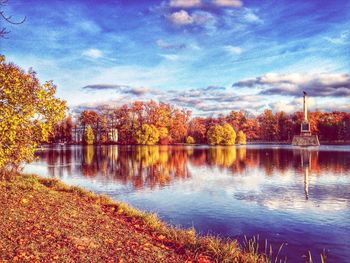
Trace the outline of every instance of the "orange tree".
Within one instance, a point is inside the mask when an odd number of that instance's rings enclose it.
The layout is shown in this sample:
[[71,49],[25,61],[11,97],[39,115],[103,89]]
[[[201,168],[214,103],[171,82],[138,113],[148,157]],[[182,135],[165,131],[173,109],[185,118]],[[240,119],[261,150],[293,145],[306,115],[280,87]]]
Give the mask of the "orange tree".
[[3,174],[9,170],[17,170],[22,162],[27,162],[32,160],[35,151],[39,143],[46,141],[53,128],[53,125],[60,121],[64,118],[66,106],[65,102],[55,97],[56,87],[52,82],[46,82],[41,85],[34,71],[25,72],[17,66],[11,63],[7,63],[4,56],[0,55],[0,173]]

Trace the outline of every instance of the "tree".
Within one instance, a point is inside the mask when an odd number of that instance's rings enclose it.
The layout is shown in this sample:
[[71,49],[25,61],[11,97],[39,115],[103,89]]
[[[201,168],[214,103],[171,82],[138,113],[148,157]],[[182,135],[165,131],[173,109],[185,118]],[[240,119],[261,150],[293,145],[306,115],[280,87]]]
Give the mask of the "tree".
[[191,136],[187,136],[186,141],[187,144],[195,144],[195,141],[193,137]]
[[162,145],[168,144],[168,135],[169,133],[167,128],[165,127],[160,127],[159,129],[158,127],[159,135],[160,144],[164,144]]
[[67,117],[62,121],[54,125],[53,131],[52,132],[49,137],[49,142],[53,143],[58,142],[71,142],[72,140],[72,129],[74,125],[73,122],[72,118],[70,115]]
[[220,145],[223,139],[224,133],[223,127],[220,125],[215,125],[210,127],[207,133],[207,138],[208,144],[213,145]]
[[226,123],[223,126],[222,124],[223,134],[222,140],[221,143],[223,145],[233,145],[235,144],[236,134],[235,130],[233,128],[230,124]]
[[238,144],[246,144],[246,135],[242,130],[238,132],[236,142]]
[[25,72],[17,66],[11,63],[6,63],[5,57],[0,55],[0,157],[0,171],[4,172],[9,169],[14,170],[18,169],[21,162],[30,162],[39,143],[47,141],[49,135],[53,129],[53,125],[60,121],[64,118],[64,114],[66,107],[65,102],[55,97],[56,90],[56,86],[51,82],[40,83],[34,71]]
[[114,111],[115,126],[118,130],[118,137],[119,137],[118,141],[122,144],[130,144],[134,143],[133,138],[133,129],[134,123],[131,117],[131,116],[130,110],[127,105],[123,105],[123,106],[116,108]]
[[139,144],[144,145],[153,145],[157,143],[159,139],[159,132],[155,126],[151,124],[152,125],[147,124],[143,124],[140,128],[136,130],[134,137],[135,137],[135,141]]
[[94,142],[95,137],[92,129],[90,125],[87,125],[86,129],[85,130],[84,139],[84,143],[88,145],[92,145]]
[[207,123],[208,123],[206,118],[200,117],[196,117],[192,119],[189,124],[189,135],[192,136],[197,143],[205,143],[206,141]]
[[176,109],[174,113],[173,117],[171,121],[170,130],[169,128],[170,135],[172,142],[184,142],[185,138],[187,134],[188,127],[188,123],[191,113],[190,111],[180,110]]
[[258,116],[258,120],[260,128],[260,139],[271,141],[278,140],[278,136],[279,132],[278,128],[278,124],[275,116],[270,109],[266,109],[263,113]]

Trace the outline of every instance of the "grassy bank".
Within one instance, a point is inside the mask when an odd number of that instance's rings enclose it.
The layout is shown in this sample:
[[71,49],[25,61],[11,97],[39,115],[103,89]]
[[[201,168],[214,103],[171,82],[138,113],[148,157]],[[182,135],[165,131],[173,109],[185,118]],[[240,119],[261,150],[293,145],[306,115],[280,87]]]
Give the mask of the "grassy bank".
[[24,262],[28,261],[85,262],[271,262],[272,255],[258,254],[256,242],[250,239],[243,248],[234,240],[223,240],[215,237],[205,236],[197,236],[194,229],[181,229],[166,225],[158,219],[156,215],[139,211],[123,203],[114,201],[107,196],[97,195],[77,187],[68,186],[57,180],[43,178],[33,175],[18,175],[0,180],[0,260],[17,261]]

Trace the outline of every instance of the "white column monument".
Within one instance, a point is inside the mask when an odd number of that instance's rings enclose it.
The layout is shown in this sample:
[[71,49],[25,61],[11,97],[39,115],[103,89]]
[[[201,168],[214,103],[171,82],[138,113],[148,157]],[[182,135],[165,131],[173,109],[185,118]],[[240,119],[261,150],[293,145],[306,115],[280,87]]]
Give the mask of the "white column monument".
[[320,145],[317,135],[312,135],[311,132],[310,124],[308,120],[307,98],[307,94],[304,90],[303,95],[303,113],[304,117],[302,122],[301,123],[301,130],[300,135],[295,135],[293,138],[292,145],[297,146],[316,146]]

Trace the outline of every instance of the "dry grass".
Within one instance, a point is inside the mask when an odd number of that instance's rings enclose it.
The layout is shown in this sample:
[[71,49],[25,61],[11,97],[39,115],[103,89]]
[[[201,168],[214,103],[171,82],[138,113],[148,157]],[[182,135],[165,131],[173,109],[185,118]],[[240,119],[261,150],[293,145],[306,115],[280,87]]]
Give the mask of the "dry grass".
[[80,188],[66,185],[58,180],[42,178],[34,175],[17,175],[0,180],[0,237],[0,260],[19,261],[45,261],[70,262],[74,261],[87,262],[251,262],[278,262],[278,255],[273,258],[271,250],[265,247],[265,253],[260,253],[258,239],[247,240],[241,247],[236,240],[223,239],[211,236],[198,236],[193,229],[182,229],[165,224],[154,214],[142,212],[124,203],[115,201],[104,195],[98,195]]

